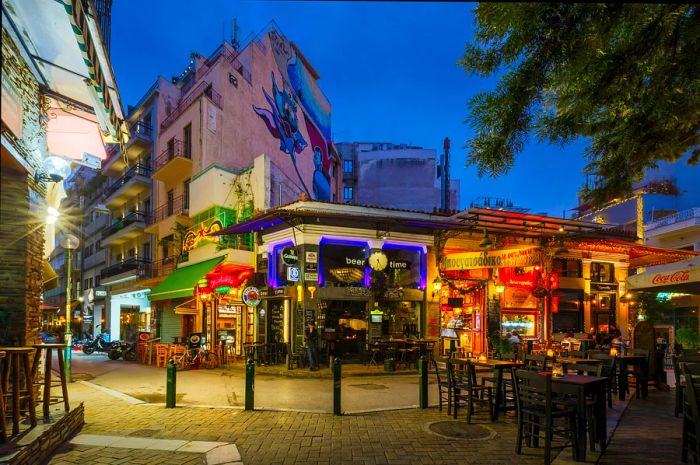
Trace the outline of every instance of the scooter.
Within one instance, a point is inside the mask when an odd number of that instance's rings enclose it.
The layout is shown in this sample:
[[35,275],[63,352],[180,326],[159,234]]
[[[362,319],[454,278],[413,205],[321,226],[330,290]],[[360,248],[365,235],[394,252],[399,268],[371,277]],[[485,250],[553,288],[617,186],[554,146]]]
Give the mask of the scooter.
[[108,332],[102,332],[99,336],[88,342],[89,343],[84,344],[82,349],[84,354],[89,355],[95,352],[102,352],[106,353],[114,347],[120,343],[117,341],[111,342],[107,342]]
[[127,361],[136,361],[137,357],[136,348],[136,343],[120,342],[116,342],[118,343],[113,343],[114,345],[107,353],[108,358],[111,360],[118,360],[121,356]]

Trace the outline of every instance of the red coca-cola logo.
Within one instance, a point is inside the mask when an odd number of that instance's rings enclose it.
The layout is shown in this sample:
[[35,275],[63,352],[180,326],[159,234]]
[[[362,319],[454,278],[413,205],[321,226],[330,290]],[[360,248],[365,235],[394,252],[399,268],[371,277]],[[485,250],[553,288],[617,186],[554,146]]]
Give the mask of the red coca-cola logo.
[[689,281],[689,270],[684,270],[671,273],[653,275],[655,276],[652,279],[652,284],[658,284],[675,283]]

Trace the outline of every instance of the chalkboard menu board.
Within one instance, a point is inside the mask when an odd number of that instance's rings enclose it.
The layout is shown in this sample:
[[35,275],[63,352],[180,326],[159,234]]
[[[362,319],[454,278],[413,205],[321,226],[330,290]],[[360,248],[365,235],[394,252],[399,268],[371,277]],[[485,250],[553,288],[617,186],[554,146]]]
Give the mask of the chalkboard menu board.
[[296,346],[298,348],[304,345],[304,313],[303,308],[298,307],[296,311],[294,322],[294,334]]
[[305,325],[307,325],[310,323],[315,323],[315,310],[313,309],[306,309],[305,312]]
[[283,307],[277,303],[273,303],[269,305],[268,311],[268,315],[270,327],[270,332],[269,337],[271,342],[277,342],[282,341],[283,329]]

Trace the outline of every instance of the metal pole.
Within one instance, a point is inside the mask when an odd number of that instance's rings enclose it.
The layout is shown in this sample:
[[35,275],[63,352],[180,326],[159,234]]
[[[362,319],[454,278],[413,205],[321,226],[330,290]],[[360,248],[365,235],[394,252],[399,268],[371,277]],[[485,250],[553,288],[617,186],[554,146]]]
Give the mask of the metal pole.
[[176,366],[172,358],[168,363],[166,370],[166,408],[176,408]]
[[332,366],[333,382],[333,414],[337,416],[342,415],[341,408],[341,360],[336,357],[333,362]]
[[248,358],[246,362],[245,379],[245,410],[254,410],[254,383],[255,367],[253,358]]
[[428,406],[428,364],[427,359],[425,355],[420,357],[419,364],[420,384],[419,397],[419,403],[421,409],[426,409]]
[[64,369],[67,382],[72,382],[71,363],[71,357],[72,335],[70,330],[71,318],[71,282],[72,272],[71,267],[72,249],[67,248],[65,249],[66,257],[66,313],[65,342],[66,346],[65,351],[65,360]]

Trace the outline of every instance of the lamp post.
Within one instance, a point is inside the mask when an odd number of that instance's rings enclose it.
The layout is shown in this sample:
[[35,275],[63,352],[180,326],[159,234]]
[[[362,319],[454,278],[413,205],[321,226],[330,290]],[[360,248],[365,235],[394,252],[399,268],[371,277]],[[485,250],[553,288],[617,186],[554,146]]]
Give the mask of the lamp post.
[[68,382],[72,382],[71,369],[71,356],[72,336],[70,328],[71,322],[71,292],[72,264],[71,266],[72,251],[78,248],[80,242],[79,238],[72,234],[67,233],[62,236],[59,244],[64,248],[66,255],[66,316],[65,339],[66,348],[65,351],[65,362],[64,366],[66,378]]

